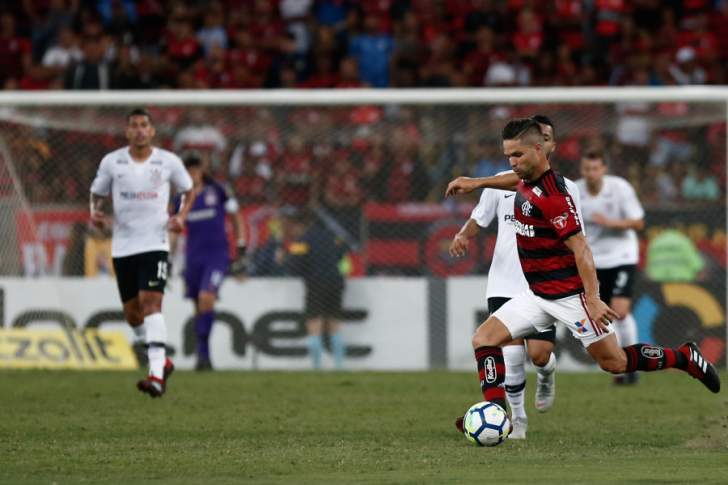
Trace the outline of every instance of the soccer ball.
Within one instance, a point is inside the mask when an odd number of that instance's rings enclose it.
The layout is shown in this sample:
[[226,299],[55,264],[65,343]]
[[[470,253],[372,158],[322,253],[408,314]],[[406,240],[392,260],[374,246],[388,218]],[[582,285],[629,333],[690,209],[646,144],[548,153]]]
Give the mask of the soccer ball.
[[512,424],[506,412],[501,406],[487,401],[483,401],[475,404],[468,409],[464,416],[463,426],[465,437],[471,442],[479,446],[495,446],[500,444],[508,437],[512,430]]

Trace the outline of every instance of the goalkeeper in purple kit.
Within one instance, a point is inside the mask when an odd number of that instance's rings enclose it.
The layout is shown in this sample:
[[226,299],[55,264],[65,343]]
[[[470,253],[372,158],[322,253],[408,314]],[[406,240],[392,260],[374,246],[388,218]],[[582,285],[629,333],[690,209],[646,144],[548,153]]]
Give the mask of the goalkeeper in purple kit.
[[[226,274],[241,275],[245,272],[245,245],[244,230],[237,200],[226,188],[206,174],[201,160],[195,156],[189,156],[183,161],[194,183],[193,192],[198,196],[188,215],[184,276],[186,292],[186,297],[192,299],[195,305],[195,324],[197,363],[196,370],[212,370],[209,347],[209,340],[215,317],[214,307],[220,287]],[[226,230],[226,217],[229,213],[232,217],[233,227],[237,243],[237,257],[231,264],[228,237]]]

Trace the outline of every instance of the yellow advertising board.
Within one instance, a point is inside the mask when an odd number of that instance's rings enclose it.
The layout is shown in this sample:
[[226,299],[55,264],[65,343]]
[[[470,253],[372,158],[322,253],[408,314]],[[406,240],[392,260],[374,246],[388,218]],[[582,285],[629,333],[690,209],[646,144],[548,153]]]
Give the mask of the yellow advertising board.
[[46,330],[21,328],[12,328],[8,329],[0,329],[0,368],[28,369],[33,368],[57,369],[98,370],[134,370],[138,368],[138,362],[123,332],[91,329],[86,330],[72,329]]

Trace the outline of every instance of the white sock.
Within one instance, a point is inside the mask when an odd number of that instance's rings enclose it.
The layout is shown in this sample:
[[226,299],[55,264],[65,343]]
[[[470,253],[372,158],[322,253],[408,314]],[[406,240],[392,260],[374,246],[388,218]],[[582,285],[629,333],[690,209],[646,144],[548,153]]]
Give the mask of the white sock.
[[557,360],[555,355],[552,351],[548,361],[543,367],[536,366],[537,372],[541,375],[545,377],[551,374],[555,371],[556,367]]
[[526,417],[525,404],[524,404],[526,377],[524,363],[525,365],[526,352],[523,345],[507,345],[502,348],[506,370],[505,385],[507,400],[511,409],[511,418]]
[[632,314],[629,313],[622,319],[615,322],[615,328],[618,340],[621,347],[625,347],[636,344],[638,340],[638,335],[636,322]]
[[166,361],[165,345],[167,337],[166,325],[162,313],[154,313],[145,317],[144,322],[146,329],[146,342],[148,345],[147,353],[149,362],[149,375],[163,380],[165,359]]
[[131,327],[134,335],[133,339],[134,343],[142,343],[146,342],[146,333],[144,324],[143,323],[139,325]]

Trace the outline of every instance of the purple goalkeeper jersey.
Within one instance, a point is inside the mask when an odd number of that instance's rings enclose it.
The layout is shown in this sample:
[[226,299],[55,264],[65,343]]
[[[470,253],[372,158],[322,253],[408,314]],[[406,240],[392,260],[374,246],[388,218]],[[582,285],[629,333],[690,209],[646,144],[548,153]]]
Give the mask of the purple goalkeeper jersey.
[[187,238],[186,253],[187,261],[204,262],[229,261],[229,246],[227,234],[225,228],[226,212],[226,204],[229,197],[223,186],[214,181],[206,181],[192,206],[187,219]]

